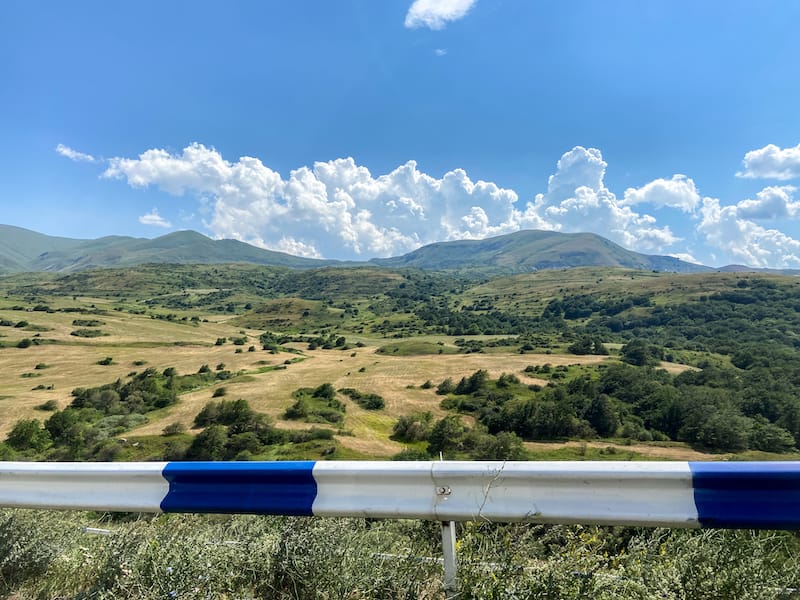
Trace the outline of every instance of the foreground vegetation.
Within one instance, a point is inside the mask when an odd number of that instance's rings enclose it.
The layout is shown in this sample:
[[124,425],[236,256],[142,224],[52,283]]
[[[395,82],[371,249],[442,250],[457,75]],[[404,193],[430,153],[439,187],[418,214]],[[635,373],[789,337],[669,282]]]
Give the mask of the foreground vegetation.
[[[59,513],[7,510],[0,513],[0,594],[21,598],[142,599],[270,598],[283,599],[440,599],[441,572],[438,524],[417,521],[372,521],[341,519],[167,515],[152,517],[105,517],[83,513]],[[798,541],[790,534],[719,531],[688,532],[679,530],[474,524],[462,524],[458,531],[460,598],[545,598],[553,600],[571,598],[694,600],[796,598],[799,585]]]

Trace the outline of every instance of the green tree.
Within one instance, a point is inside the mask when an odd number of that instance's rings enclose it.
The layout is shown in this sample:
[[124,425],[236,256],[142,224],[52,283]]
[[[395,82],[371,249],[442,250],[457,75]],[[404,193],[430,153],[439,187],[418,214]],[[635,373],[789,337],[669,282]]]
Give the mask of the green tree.
[[460,450],[467,429],[461,421],[460,417],[456,415],[450,415],[438,421],[433,427],[429,436],[428,452],[434,456],[440,452],[445,453],[451,453]]
[[601,437],[610,437],[615,433],[619,424],[619,420],[614,410],[611,399],[606,394],[600,394],[592,399],[584,417]]
[[430,412],[419,412],[409,415],[401,416],[395,424],[393,428],[392,439],[404,442],[409,442],[422,441],[427,439],[431,431],[432,415]]
[[335,397],[335,389],[332,384],[328,383],[323,383],[313,390],[312,397],[321,399],[330,400]]
[[38,419],[18,420],[6,439],[6,443],[12,448],[16,450],[30,450],[40,451],[51,444],[51,437],[48,431],[42,427],[41,423]]
[[226,427],[214,424],[209,426],[199,434],[195,438],[186,453],[186,460],[221,460],[225,457],[226,445],[228,440]]

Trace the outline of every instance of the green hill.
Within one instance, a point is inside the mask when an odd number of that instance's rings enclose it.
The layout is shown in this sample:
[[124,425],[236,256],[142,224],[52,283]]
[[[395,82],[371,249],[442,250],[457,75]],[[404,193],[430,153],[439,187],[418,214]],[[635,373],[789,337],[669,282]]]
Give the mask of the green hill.
[[586,233],[568,234],[550,231],[527,230],[481,240],[467,240],[437,243],[422,247],[401,257],[372,260],[377,264],[391,268],[412,267],[429,270],[476,271],[486,275],[509,274],[541,270],[589,266],[603,266],[676,272],[699,272],[712,270],[711,268],[686,262],[672,257],[647,255],[627,250],[616,244],[595,234]]
[[110,236],[92,240],[82,240],[48,236],[25,229],[6,225],[0,225],[0,273],[32,271],[71,272],[103,267],[129,266],[151,263],[208,264],[235,263],[248,263],[273,266],[282,266],[299,269],[341,264],[337,261],[308,259],[263,249],[235,240],[213,240],[195,231],[183,231],[171,233],[154,239],[149,239],[120,236]]
[[194,231],[175,232],[153,239],[113,236],[87,240],[52,237],[17,227],[0,225],[0,274],[29,271],[48,272],[73,272],[106,267],[125,267],[144,264],[208,264],[241,263],[304,269],[332,266],[367,265],[394,268],[414,268],[432,271],[446,271],[469,276],[497,276],[551,269],[600,266],[687,273],[710,271],[711,268],[682,261],[673,257],[648,255],[630,251],[598,235],[586,233],[568,234],[550,231],[527,230],[483,240],[467,240],[433,243],[399,257],[374,259],[366,263],[310,259],[258,248],[237,240],[214,240]]

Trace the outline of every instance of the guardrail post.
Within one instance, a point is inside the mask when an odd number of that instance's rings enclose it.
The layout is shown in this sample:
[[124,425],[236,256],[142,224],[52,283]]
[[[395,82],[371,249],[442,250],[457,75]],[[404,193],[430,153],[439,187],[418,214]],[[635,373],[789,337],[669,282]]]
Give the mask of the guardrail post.
[[445,597],[449,600],[457,598],[458,594],[457,566],[456,543],[456,537],[455,533],[456,523],[453,521],[443,521],[441,524],[443,555],[444,578],[443,583],[443,589],[445,593]]

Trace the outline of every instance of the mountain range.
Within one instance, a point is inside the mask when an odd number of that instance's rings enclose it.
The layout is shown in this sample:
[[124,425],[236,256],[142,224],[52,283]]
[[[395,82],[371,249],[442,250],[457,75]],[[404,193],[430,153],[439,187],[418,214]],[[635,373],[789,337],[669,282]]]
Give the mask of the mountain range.
[[[465,240],[433,243],[398,257],[374,259],[359,263],[305,258],[259,248],[237,240],[214,240],[194,231],[178,231],[153,239],[113,236],[87,240],[50,236],[10,225],[0,225],[0,274],[20,272],[71,272],[103,267],[120,267],[151,263],[207,264],[234,263],[248,263],[302,269],[336,266],[376,265],[391,268],[417,268],[427,270],[443,270],[478,275],[511,274],[546,269],[586,266],[603,266],[675,272],[698,272],[715,270],[710,267],[686,262],[673,257],[642,254],[628,250],[598,235],[587,233],[563,233],[550,231],[526,230],[483,240]],[[750,270],[746,267],[730,266],[727,270]]]

